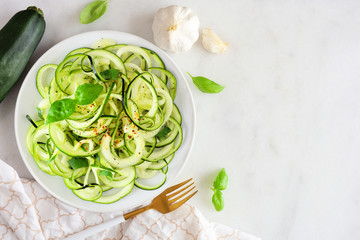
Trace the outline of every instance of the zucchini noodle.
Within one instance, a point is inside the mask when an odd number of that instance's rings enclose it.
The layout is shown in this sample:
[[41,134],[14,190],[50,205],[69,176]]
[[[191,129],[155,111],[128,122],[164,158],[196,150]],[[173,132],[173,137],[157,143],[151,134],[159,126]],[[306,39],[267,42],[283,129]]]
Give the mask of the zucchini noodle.
[[[46,119],[48,110],[53,102],[66,98],[74,98],[75,91],[82,84],[98,84],[103,86],[102,93],[89,105],[76,105],[74,114],[64,120],[47,124],[43,120],[35,122],[35,126],[30,126],[26,141],[28,149],[40,169],[46,173],[55,177],[62,177],[66,186],[82,199],[105,204],[117,201],[131,192],[134,186],[147,190],[157,189],[165,183],[169,164],[182,142],[181,114],[174,102],[176,94],[176,79],[172,73],[168,71],[160,57],[154,51],[141,47],[123,44],[109,45],[99,44],[103,48],[82,48],[76,49],[67,54],[62,62],[58,64],[47,64],[39,69],[36,80],[37,88],[43,99],[38,106],[39,117]],[[102,73],[113,68],[120,73],[114,78],[106,79]]]

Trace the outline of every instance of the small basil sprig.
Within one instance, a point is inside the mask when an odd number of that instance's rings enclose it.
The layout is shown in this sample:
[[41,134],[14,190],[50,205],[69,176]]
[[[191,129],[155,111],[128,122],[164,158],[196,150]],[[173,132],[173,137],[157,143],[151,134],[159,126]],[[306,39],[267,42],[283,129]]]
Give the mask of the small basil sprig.
[[77,104],[82,105],[86,105],[92,103],[101,93],[103,89],[102,85],[96,84],[90,84],[87,83],[80,85],[77,89],[75,93],[75,99],[67,98],[58,100],[51,104],[46,119],[46,124],[63,120],[71,116],[75,112],[75,108]]
[[224,201],[223,196],[221,191],[226,189],[228,184],[228,176],[224,168],[222,168],[222,169],[218,174],[213,184],[213,188],[211,188],[214,192],[213,196],[212,197],[212,202],[216,210],[219,211],[223,210],[224,206]]
[[188,73],[191,78],[192,78],[193,82],[198,88],[201,91],[205,93],[218,93],[222,91],[225,87],[220,85],[213,81],[205,77],[200,76],[194,77],[189,73]]
[[83,24],[88,24],[98,19],[99,18],[106,12],[108,0],[104,1],[97,0],[92,2],[85,7],[80,14],[80,22]]

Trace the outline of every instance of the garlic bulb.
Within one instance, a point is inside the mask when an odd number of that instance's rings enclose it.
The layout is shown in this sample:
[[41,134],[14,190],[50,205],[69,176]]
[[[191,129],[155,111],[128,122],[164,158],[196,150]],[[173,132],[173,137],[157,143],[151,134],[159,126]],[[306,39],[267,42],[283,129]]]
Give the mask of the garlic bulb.
[[222,53],[226,51],[228,43],[223,42],[210,28],[204,28],[202,32],[202,43],[205,49],[210,52],[213,53]]
[[198,17],[194,14],[190,8],[173,5],[168,7],[159,9],[154,16],[154,21],[152,27],[154,35],[154,41],[159,47],[169,51],[176,52],[181,52],[190,50],[190,49],[199,37],[199,21]]

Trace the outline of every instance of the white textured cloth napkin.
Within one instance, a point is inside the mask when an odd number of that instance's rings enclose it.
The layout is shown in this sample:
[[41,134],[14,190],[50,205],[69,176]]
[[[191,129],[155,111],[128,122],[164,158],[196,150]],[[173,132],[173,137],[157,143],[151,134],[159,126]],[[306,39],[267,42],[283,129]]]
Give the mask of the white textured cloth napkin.
[[[99,213],[82,210],[69,206],[56,199],[44,190],[36,181],[24,179],[20,179],[15,170],[0,159],[0,239],[19,239],[23,240],[30,239],[60,239],[112,218],[121,213]],[[227,239],[256,240],[258,238],[223,225],[207,221],[201,213],[193,206],[186,204],[178,209],[170,213],[164,215],[154,210],[150,210],[137,216],[133,219],[99,233],[88,239],[124,239],[128,240],[145,239]]]

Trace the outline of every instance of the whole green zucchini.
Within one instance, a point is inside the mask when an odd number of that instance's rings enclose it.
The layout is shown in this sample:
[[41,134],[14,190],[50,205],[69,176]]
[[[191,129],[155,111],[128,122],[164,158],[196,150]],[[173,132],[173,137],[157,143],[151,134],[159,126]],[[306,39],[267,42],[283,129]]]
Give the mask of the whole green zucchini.
[[29,60],[39,43],[45,31],[45,22],[43,13],[39,8],[33,7],[28,7],[27,9],[16,13],[0,31],[0,104],[8,92],[19,78]]

